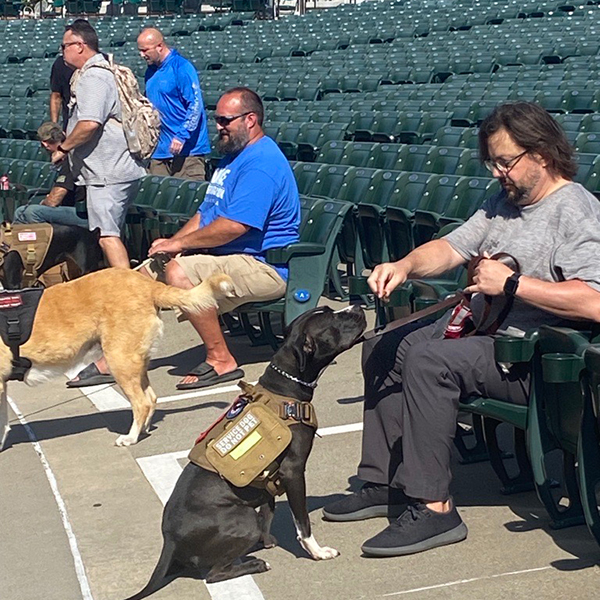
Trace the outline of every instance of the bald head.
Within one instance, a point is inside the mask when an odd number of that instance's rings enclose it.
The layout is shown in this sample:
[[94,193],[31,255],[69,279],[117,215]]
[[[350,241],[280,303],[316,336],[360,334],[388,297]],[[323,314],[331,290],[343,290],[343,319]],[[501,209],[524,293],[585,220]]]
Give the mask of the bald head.
[[154,65],[158,66],[163,62],[170,52],[162,34],[157,28],[145,28],[139,35],[137,41],[138,49],[142,58],[150,65]]

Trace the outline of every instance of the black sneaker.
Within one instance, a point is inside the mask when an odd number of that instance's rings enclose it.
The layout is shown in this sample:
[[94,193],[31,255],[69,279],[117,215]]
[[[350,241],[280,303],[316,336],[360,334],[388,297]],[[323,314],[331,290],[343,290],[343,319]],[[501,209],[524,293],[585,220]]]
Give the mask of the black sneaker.
[[419,503],[414,505],[409,505],[404,513],[393,523],[376,536],[366,541],[361,548],[364,554],[368,556],[385,557],[398,556],[416,553],[437,547],[462,541],[467,537],[467,528],[453,505],[451,512],[444,514],[430,510],[423,504]]
[[322,513],[326,520],[342,522],[361,520],[375,517],[398,516],[410,501],[402,491],[382,484],[365,483],[361,489],[343,498],[324,507]]

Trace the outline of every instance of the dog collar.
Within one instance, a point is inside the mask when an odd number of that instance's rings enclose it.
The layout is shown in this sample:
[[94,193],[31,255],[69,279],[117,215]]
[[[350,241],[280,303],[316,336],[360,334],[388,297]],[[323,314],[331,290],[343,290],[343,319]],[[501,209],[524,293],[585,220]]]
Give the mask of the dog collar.
[[316,381],[312,382],[307,382],[303,381],[296,377],[282,370],[272,363],[270,363],[270,367],[278,373],[286,378],[309,388],[314,389],[318,386]]

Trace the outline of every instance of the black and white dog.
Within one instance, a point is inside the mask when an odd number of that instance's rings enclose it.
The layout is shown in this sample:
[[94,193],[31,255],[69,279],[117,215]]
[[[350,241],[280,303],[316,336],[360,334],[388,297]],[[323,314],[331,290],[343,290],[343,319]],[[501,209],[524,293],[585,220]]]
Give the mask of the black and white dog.
[[[53,224],[53,236],[45,258],[38,272],[38,277],[49,269],[64,262],[69,259],[75,263],[83,275],[90,273],[99,269],[103,259],[103,254],[99,244],[99,229],[92,231],[80,227]],[[10,290],[20,289],[23,283],[24,265],[20,255],[15,251],[9,251],[4,257],[2,268],[2,283],[5,289]]]
[[[164,510],[162,525],[164,545],[158,562],[147,586],[127,600],[140,600],[166,585],[166,577],[186,568],[208,571],[206,582],[212,583],[244,575],[270,570],[268,563],[255,557],[244,558],[257,543],[269,548],[276,544],[270,533],[276,500],[268,491],[255,487],[235,487],[219,476],[190,462],[184,469]],[[327,307],[314,309],[300,316],[291,324],[289,334],[258,382],[270,392],[302,401],[312,401],[315,382],[323,370],[341,353],[353,346],[360,338],[366,326],[365,314],[359,306],[354,306],[336,312]],[[305,467],[312,447],[315,429],[303,423],[291,425],[292,441],[284,452],[279,473],[295,523],[299,542],[314,560],[324,560],[339,556],[337,550],[319,545],[312,534],[306,502]]]

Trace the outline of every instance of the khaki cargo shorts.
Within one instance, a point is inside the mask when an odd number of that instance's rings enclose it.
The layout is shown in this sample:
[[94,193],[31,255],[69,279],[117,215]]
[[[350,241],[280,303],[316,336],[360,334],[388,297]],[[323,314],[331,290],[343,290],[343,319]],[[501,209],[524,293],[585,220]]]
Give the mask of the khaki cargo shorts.
[[188,256],[181,256],[174,259],[182,269],[193,285],[197,285],[215,273],[224,273],[230,275],[234,283],[236,296],[219,300],[219,314],[229,312],[245,303],[274,300],[284,296],[286,288],[286,283],[273,267],[249,255],[239,254],[220,256],[204,254]]

